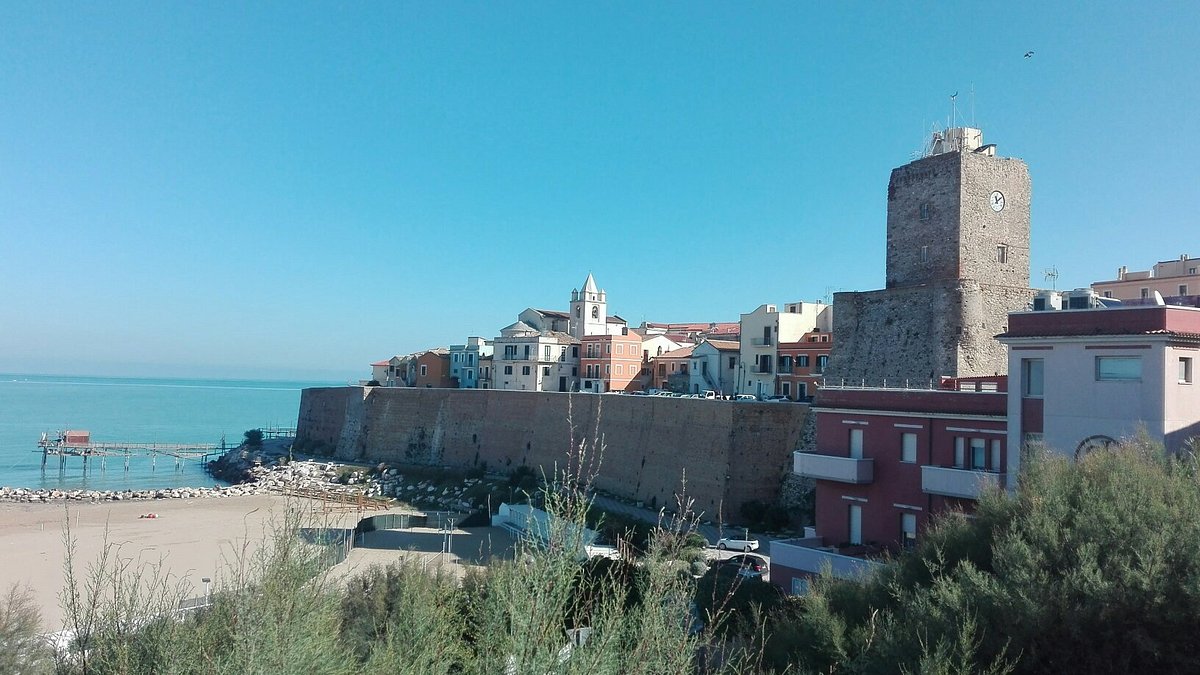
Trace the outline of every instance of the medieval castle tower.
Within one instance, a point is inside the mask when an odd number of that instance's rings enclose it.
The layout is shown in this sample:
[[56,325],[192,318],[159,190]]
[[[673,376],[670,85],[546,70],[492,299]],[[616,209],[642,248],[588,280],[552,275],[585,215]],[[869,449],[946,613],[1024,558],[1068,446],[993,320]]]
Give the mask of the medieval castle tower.
[[995,145],[984,145],[980,129],[954,128],[934,134],[924,157],[892,171],[888,187],[887,208],[886,289],[834,294],[834,333],[836,341],[827,375],[831,384],[843,379],[866,384],[924,385],[939,378],[1002,374],[1008,371],[1005,348],[993,337],[1007,329],[1007,313],[1025,308],[1033,296],[1030,286],[1030,213],[1031,185],[1027,165],[1019,159],[997,157]]

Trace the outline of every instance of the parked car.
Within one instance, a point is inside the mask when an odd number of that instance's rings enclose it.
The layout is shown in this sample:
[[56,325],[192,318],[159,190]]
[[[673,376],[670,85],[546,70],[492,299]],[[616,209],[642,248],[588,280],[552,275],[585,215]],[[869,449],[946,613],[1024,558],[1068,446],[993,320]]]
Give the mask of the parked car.
[[734,401],[743,402],[757,402],[757,398],[755,396],[747,394],[739,394],[735,396]]
[[751,554],[740,554],[731,557],[725,560],[720,563],[722,567],[733,567],[737,568],[739,574],[746,577],[755,577],[760,578],[766,574],[770,569],[766,560],[759,556]]
[[700,394],[700,397],[706,399],[716,399],[717,397],[716,392],[712,390],[706,390]]
[[789,402],[792,400],[788,397],[783,395],[776,395],[772,396],[768,396],[763,399],[764,402]]
[[759,544],[758,540],[748,538],[748,535],[743,537],[724,537],[718,540],[717,547],[720,550],[732,549],[733,550],[741,550],[748,553],[759,549]]

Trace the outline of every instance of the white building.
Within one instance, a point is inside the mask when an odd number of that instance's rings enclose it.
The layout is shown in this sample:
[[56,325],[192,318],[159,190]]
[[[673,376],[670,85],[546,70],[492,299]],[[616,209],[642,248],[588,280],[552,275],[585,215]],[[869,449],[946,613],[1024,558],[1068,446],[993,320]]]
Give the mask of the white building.
[[401,386],[398,376],[399,369],[403,362],[402,356],[394,356],[387,360],[371,363],[372,370],[371,381],[378,382],[380,386]]
[[658,356],[679,349],[686,344],[678,342],[665,335],[659,334],[642,334],[642,351],[643,363],[646,363]]
[[518,321],[522,322],[539,331],[571,333],[570,313],[562,311],[528,308],[518,314]]
[[464,345],[450,345],[450,374],[452,381],[456,383],[458,388],[479,388],[481,359],[490,356],[493,348],[491,342],[481,337],[469,337]]
[[492,388],[499,389],[535,391],[573,391],[578,389],[579,341],[566,333],[555,331],[540,331],[523,322],[519,321],[501,330],[501,335],[493,340]]
[[761,305],[752,312],[741,316],[739,371],[737,375],[737,393],[754,395],[762,398],[776,394],[777,349],[780,342],[799,342],[804,335],[817,329],[829,333],[832,329],[832,307],[820,302],[796,302],[785,304],[783,312],[779,312],[777,306],[772,304]]
[[571,320],[570,333],[577,339],[593,335],[620,335],[626,332],[628,328],[626,321],[618,315],[609,316],[607,312],[606,292],[597,288],[593,275],[590,272],[585,280],[583,291],[572,289],[570,314]]
[[[1041,442],[1054,451],[1074,456],[1134,434],[1140,429],[1174,453],[1184,450],[1188,439],[1200,435],[1200,391],[1197,387],[1196,368],[1200,360],[1200,308],[1159,305],[1057,310],[1045,302],[1046,310],[1010,313],[1008,331],[998,338],[1009,348],[1008,447],[1017,449],[1027,442]],[[1016,475],[1020,453],[1008,453],[1009,475]]]
[[705,339],[693,349],[691,356],[692,364],[690,371],[690,393],[699,393],[710,390],[720,395],[730,395],[735,392],[736,386],[737,365],[740,359],[740,346],[738,341],[726,340]]

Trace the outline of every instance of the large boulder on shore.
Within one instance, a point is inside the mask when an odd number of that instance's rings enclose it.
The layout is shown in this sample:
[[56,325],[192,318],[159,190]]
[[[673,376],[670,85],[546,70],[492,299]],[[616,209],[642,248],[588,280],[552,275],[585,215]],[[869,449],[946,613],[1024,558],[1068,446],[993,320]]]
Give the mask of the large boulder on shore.
[[[244,443],[226,453],[217,459],[209,462],[207,466],[209,473],[215,478],[234,484],[252,482],[256,479],[250,470],[256,466],[268,466],[274,463],[281,457],[286,457],[292,438],[264,441],[261,445],[252,447]],[[279,442],[286,439],[287,443]]]

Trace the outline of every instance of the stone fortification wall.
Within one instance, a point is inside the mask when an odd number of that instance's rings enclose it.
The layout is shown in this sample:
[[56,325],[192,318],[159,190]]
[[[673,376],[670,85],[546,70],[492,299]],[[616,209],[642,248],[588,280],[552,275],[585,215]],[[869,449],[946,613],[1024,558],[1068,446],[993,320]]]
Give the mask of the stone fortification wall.
[[[962,231],[960,241],[959,277],[997,286],[1028,288],[1030,284],[1030,253],[1032,188],[1028,167],[1021,159],[992,157],[974,153],[962,153],[960,160],[962,164],[960,184]],[[993,191],[1001,191],[1006,206],[998,214],[989,207],[989,198]],[[1000,244],[1006,247],[1006,260],[1001,264],[997,259],[997,248]]]
[[[887,209],[886,287],[890,288],[964,279],[1005,286],[1028,287],[1030,279],[1030,226],[1031,184],[1027,166],[1019,159],[995,157],[974,153],[951,152],[918,160],[893,170],[889,183]],[[991,196],[995,191],[1003,195],[1004,207],[998,212],[991,208]],[[1004,261],[998,259],[998,246],[1006,247]]]
[[1009,312],[1030,308],[1036,290],[1026,287],[1015,287],[965,281],[961,284],[964,289],[960,319],[963,326],[962,340],[959,346],[957,376],[963,377],[1001,375],[1008,373],[1008,349],[994,337],[1007,331],[1008,317]]
[[488,470],[509,471],[523,465],[550,471],[568,460],[569,450],[597,436],[605,446],[596,481],[597,488],[657,507],[674,507],[675,494],[686,491],[706,518],[736,522],[742,502],[754,500],[777,502],[783,476],[789,471],[808,407],[795,404],[759,404],[672,398],[609,396],[492,390],[341,387],[304,390],[298,422],[298,442],[325,445],[340,459],[462,467],[486,465]]
[[994,336],[1007,331],[1007,312],[1024,309],[1032,300],[1035,290],[983,284],[969,279],[912,287],[863,292],[835,294],[834,335],[838,337],[826,374],[827,380],[835,384],[842,380],[879,385],[884,379],[890,384],[901,384],[907,379],[913,386],[922,386],[941,377],[965,377],[1007,373],[1007,350]]
[[921,386],[942,375],[954,374],[957,365],[955,355],[958,348],[961,294],[958,281],[921,286],[862,292],[836,293],[834,300],[834,333],[836,340],[825,378],[836,385],[841,379],[877,385],[884,380],[899,385],[908,380],[915,386]]
[[886,288],[918,285],[939,280],[953,280],[959,277],[960,220],[961,214],[960,191],[962,168],[959,153],[955,152],[924,158],[893,170],[888,184],[886,242]]

